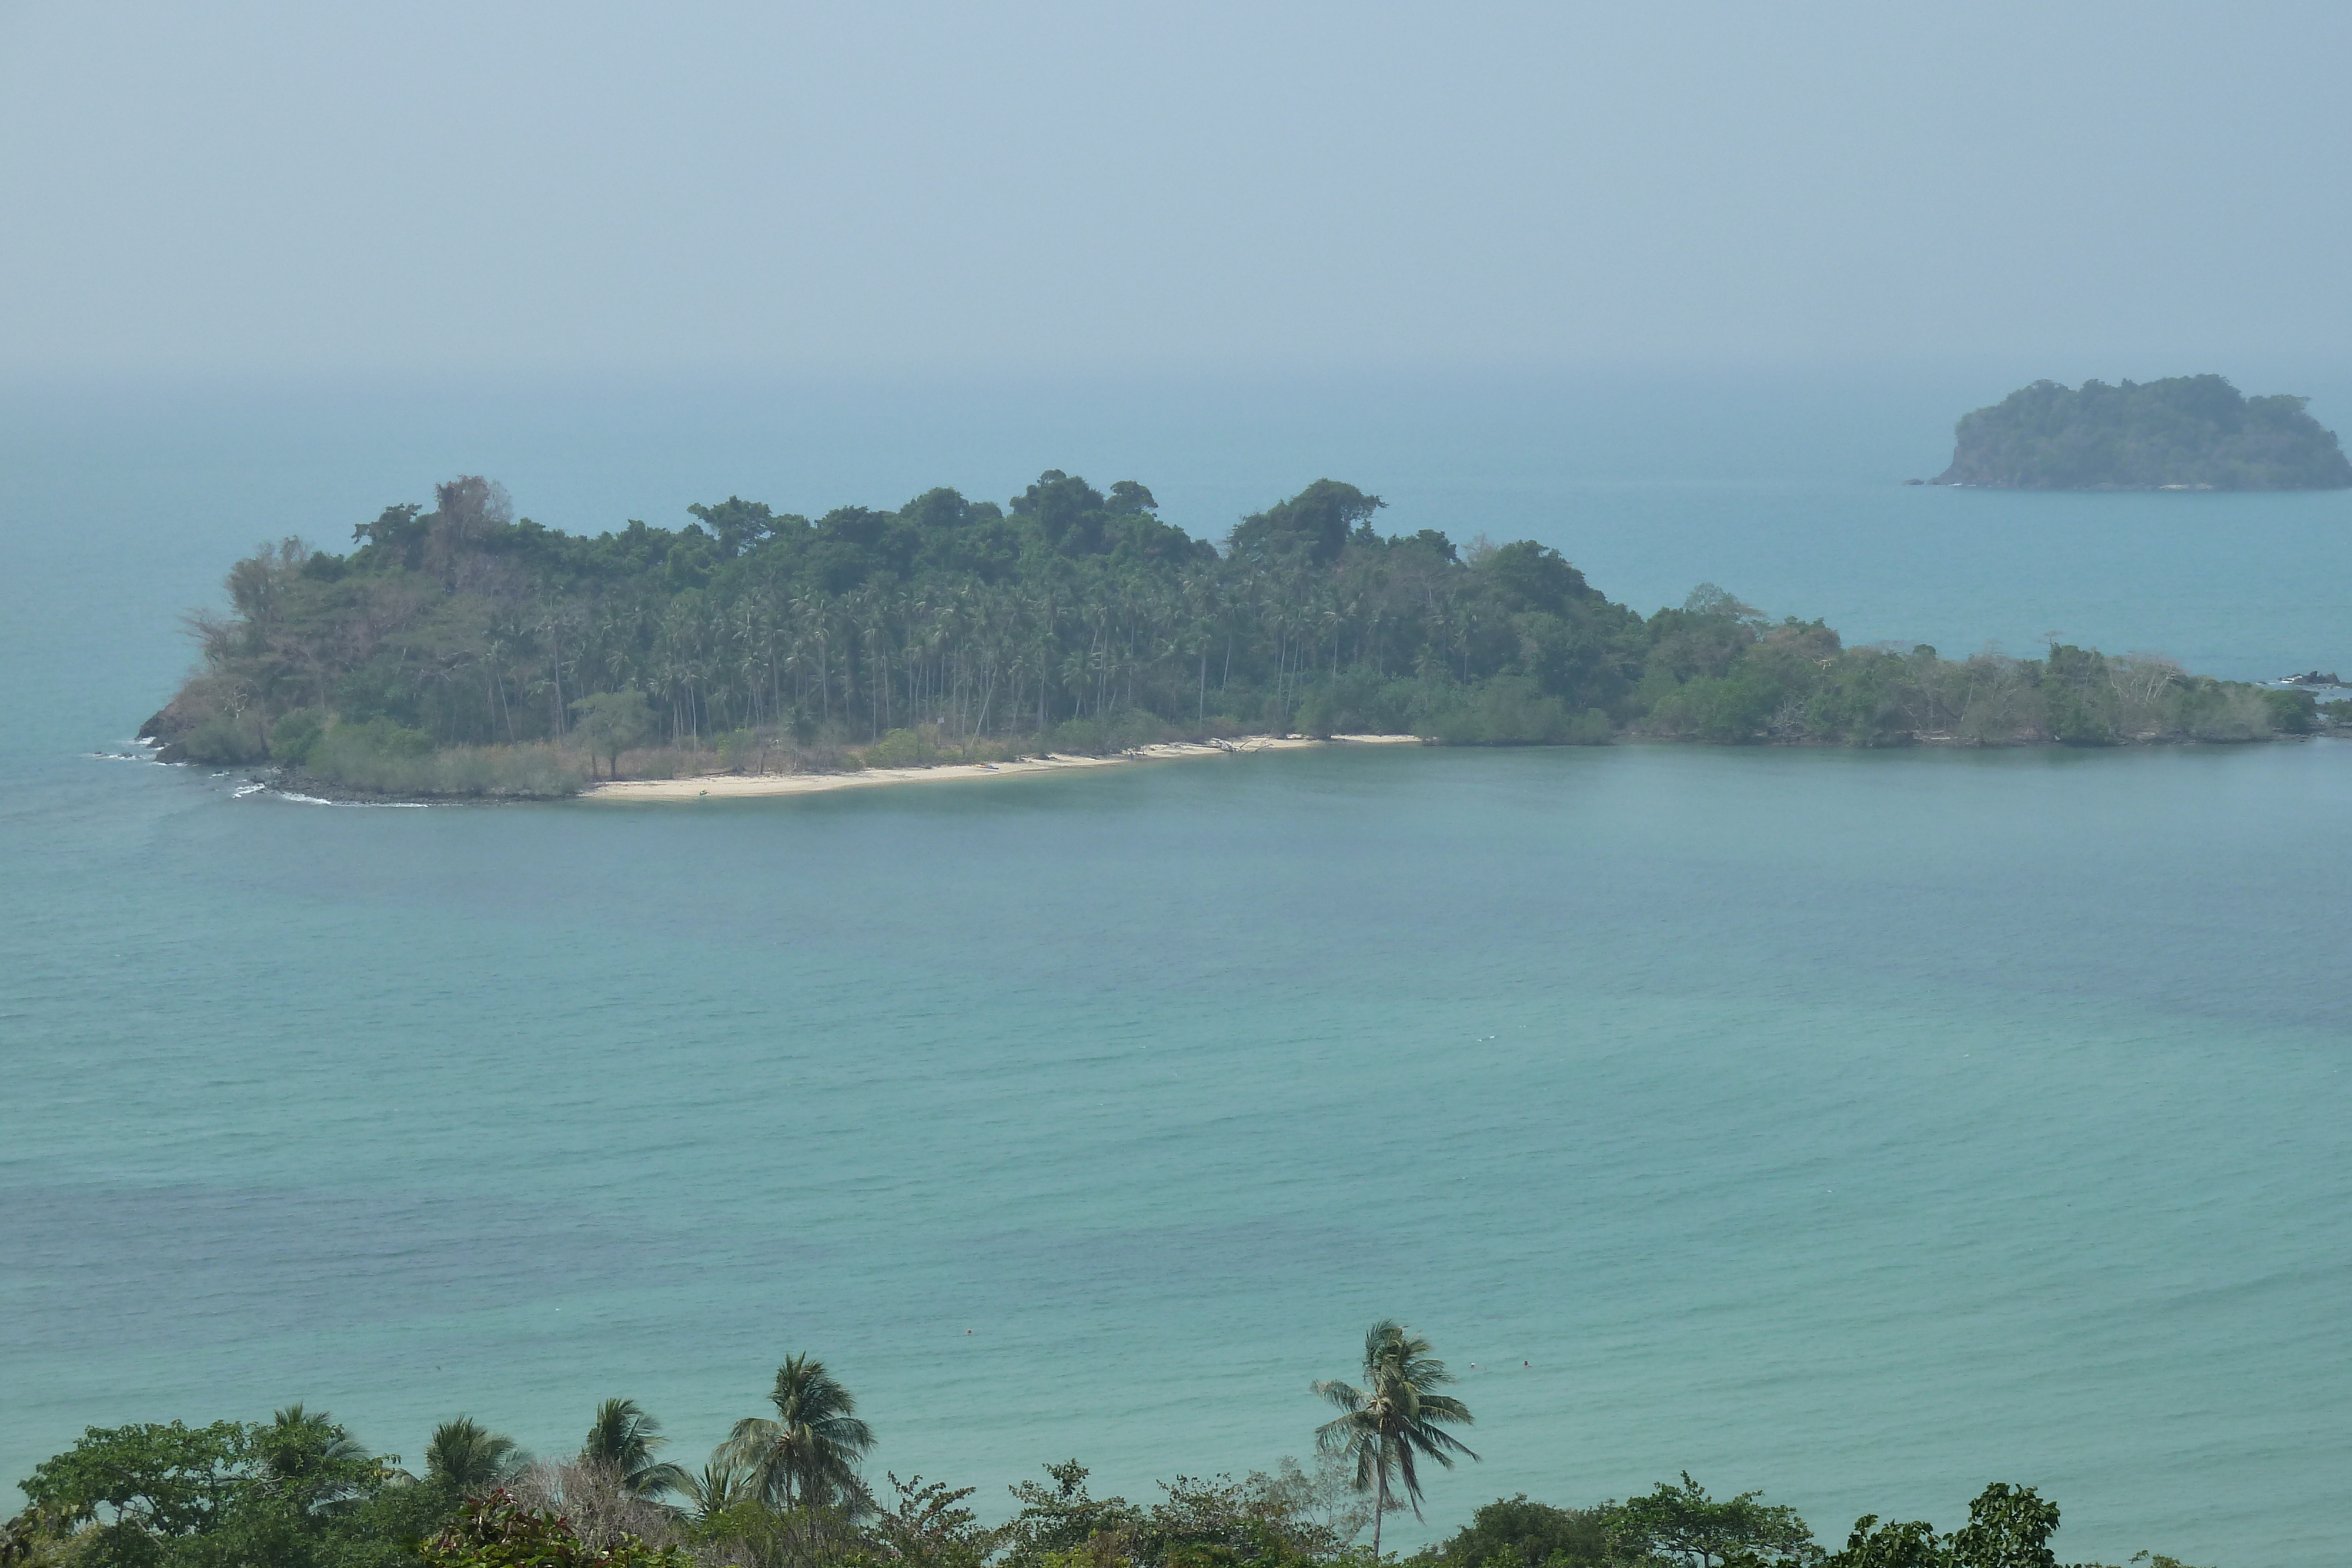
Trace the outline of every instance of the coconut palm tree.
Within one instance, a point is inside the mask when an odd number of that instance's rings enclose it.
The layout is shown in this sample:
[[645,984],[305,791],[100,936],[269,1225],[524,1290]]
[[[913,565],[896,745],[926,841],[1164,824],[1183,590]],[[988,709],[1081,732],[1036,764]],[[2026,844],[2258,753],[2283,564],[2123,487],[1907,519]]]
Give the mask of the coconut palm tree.
[[299,1403],[275,1412],[272,1424],[262,1431],[263,1467],[271,1479],[301,1499],[306,1507],[318,1508],[341,1501],[360,1491],[367,1475],[381,1472],[377,1460],[325,1412],[310,1414]]
[[1342,1413],[1317,1430],[1318,1449],[1353,1461],[1356,1490],[1375,1494],[1373,1551],[1378,1562],[1382,1516],[1392,1506],[1390,1476],[1393,1470],[1418,1520],[1421,1516],[1417,1460],[1424,1457],[1450,1469],[1455,1453],[1478,1458],[1443,1427],[1472,1424],[1474,1416],[1459,1399],[1432,1391],[1454,1381],[1442,1362],[1430,1355],[1431,1343],[1388,1319],[1374,1324],[1364,1340],[1361,1387],[1335,1379],[1317,1383],[1313,1389]]
[[761,1493],[781,1508],[840,1503],[856,1511],[867,1499],[856,1465],[875,1440],[869,1427],[855,1416],[856,1398],[811,1355],[791,1356],[780,1368],[770,1397],[778,1413],[777,1418],[748,1417],[737,1422],[719,1458],[751,1469]]
[[269,1435],[275,1439],[267,1463],[273,1472],[289,1477],[305,1468],[370,1458],[365,1448],[354,1439],[327,1412],[310,1413],[299,1403],[275,1411]]
[[441,1482],[467,1495],[478,1495],[502,1484],[519,1468],[521,1458],[513,1438],[489,1431],[466,1416],[438,1425],[425,1450],[428,1479]]
[[707,1524],[716,1516],[735,1506],[753,1500],[758,1495],[757,1478],[750,1468],[730,1463],[716,1456],[697,1474],[689,1474],[674,1489],[684,1498],[683,1513],[696,1524]]
[[581,1463],[605,1470],[614,1477],[621,1490],[632,1496],[649,1499],[684,1488],[688,1478],[683,1468],[674,1463],[655,1461],[652,1452],[667,1440],[659,1436],[660,1424],[631,1399],[609,1398],[600,1404],[581,1451]]

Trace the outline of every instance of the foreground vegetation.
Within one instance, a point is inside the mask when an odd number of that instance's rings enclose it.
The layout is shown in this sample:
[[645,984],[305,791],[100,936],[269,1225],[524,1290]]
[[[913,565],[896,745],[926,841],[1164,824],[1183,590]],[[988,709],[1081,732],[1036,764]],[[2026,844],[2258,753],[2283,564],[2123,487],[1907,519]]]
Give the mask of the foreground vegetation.
[[2001,403],[1972,412],[1958,422],[1954,463],[1934,482],[2011,488],[2063,488],[2276,490],[2352,487],[2352,467],[2335,435],[2305,413],[2307,399],[2285,394],[2246,398],[2222,376],[2206,374],[2112,386],[2092,379],[2075,390],[2044,380],[2011,393]]
[[[1407,1508],[1421,1516],[1423,1463],[1476,1458],[1447,1428],[1473,1422],[1427,1341],[1387,1321],[1367,1334],[1359,1381],[1315,1385],[1339,1414],[1316,1432],[1319,1468],[1171,1480],[1149,1504],[1090,1493],[1087,1469],[1072,1459],[1013,1488],[1011,1518],[990,1526],[966,1503],[975,1490],[889,1474],[881,1497],[861,1471],[875,1439],[848,1390],[814,1358],[795,1355],[779,1368],[768,1414],[742,1418],[698,1472],[660,1458],[661,1427],[629,1399],[600,1404],[576,1454],[540,1461],[467,1416],[442,1423],[425,1447],[421,1475],[362,1446],[327,1415],[291,1406],[267,1421],[93,1428],[20,1483],[30,1506],[0,1530],[0,1568],[1378,1568],[1382,1516]],[[1842,1549],[1823,1549],[1797,1513],[1752,1491],[1717,1500],[1685,1474],[1642,1497],[1562,1508],[1518,1497],[1489,1502],[1452,1535],[1405,1560],[1415,1568],[2054,1568],[2059,1510],[2030,1489],[1995,1483],[1974,1499],[1965,1525],[1943,1534],[1924,1521],[1857,1521]]]
[[203,665],[143,729],[168,760],[277,768],[320,789],[405,796],[558,796],[598,776],[851,768],[1045,752],[1101,753],[1160,740],[1254,732],[1415,734],[1445,744],[1596,744],[1627,733],[1717,742],[2074,744],[2259,739],[2322,723],[2309,695],[2193,677],[2166,659],[2053,646],[2042,659],[1944,658],[1929,646],[1849,648],[1821,622],[1772,621],[1712,586],[1646,618],[1601,594],[1558,552],[1532,541],[1461,546],[1436,530],[1384,537],[1372,527],[1381,499],[1328,479],[1240,522],[1220,549],[1160,520],[1149,489],[1047,473],[1005,508],[934,489],[891,513],[845,507],[814,521],[730,497],[675,532],[645,526],[583,538],[515,519],[499,487],[469,476],[439,486],[435,509],[398,506],[358,528],[348,556],[286,540],[237,563],[227,578],[230,612],[192,617]]

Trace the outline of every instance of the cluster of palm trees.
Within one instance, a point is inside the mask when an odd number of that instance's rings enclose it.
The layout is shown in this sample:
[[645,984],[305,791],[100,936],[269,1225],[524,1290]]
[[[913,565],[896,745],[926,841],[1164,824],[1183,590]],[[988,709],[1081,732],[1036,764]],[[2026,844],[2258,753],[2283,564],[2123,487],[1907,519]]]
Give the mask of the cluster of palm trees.
[[[746,1503],[780,1511],[832,1508],[860,1514],[873,1506],[858,1466],[876,1440],[848,1389],[811,1354],[791,1356],[779,1369],[769,1399],[776,1414],[740,1419],[698,1473],[656,1457],[666,1442],[657,1421],[631,1399],[609,1398],[599,1406],[576,1461],[619,1492],[705,1524]],[[1317,1431],[1318,1448],[1349,1464],[1356,1489],[1372,1498],[1375,1562],[1385,1512],[1409,1506],[1419,1519],[1423,1460],[1450,1468],[1457,1457],[1478,1458],[1446,1428],[1472,1424],[1474,1416],[1461,1399],[1440,1391],[1454,1381],[1427,1339],[1391,1320],[1381,1320],[1365,1335],[1360,1382],[1318,1381],[1313,1391],[1340,1412]],[[461,1417],[437,1427],[425,1453],[429,1474],[466,1492],[479,1492],[508,1481],[520,1465],[514,1441]],[[278,1419],[303,1419],[299,1406]]]
[[1233,705],[1294,706],[1304,685],[1344,667],[1367,666],[1377,675],[1467,674],[1481,609],[1454,573],[1316,571],[1298,564],[1221,563],[1188,571],[1076,567],[1064,580],[991,583],[974,578],[834,594],[765,586],[687,591],[667,597],[540,601],[497,647],[538,653],[518,684],[551,703],[559,694],[636,687],[647,692],[676,743],[735,728],[782,727],[797,717],[869,732],[935,721],[961,738],[1142,707],[1173,722],[1199,721]]
[[370,704],[445,743],[509,743],[565,737],[575,700],[600,692],[643,691],[671,744],[696,745],[732,731],[814,727],[855,742],[897,728],[935,724],[961,741],[1140,708],[1180,726],[1223,714],[1254,722],[1296,707],[1307,687],[1349,669],[1381,679],[1468,680],[1517,651],[1507,622],[1467,571],[1428,550],[1382,550],[1326,567],[1289,559],[1174,563],[1082,559],[1001,581],[951,573],[830,592],[798,580],[724,573],[706,585],[672,585],[657,575],[534,579],[504,560],[448,590],[414,574],[358,576],[322,585],[303,576],[308,551],[293,540],[240,563],[230,579],[237,618],[200,622],[208,664],[246,701],[269,712],[336,708],[362,689]]
[[1431,662],[1448,669],[1469,652],[1478,610],[1450,580],[1420,585],[1404,605],[1377,585],[1298,567],[1112,570],[1089,563],[1045,583],[986,583],[979,578],[828,593],[784,584],[583,597],[543,595],[505,605],[481,603],[478,632],[420,646],[429,681],[482,694],[482,739],[505,740],[562,731],[566,702],[590,692],[643,689],[675,744],[740,728],[780,728],[798,720],[878,734],[912,724],[939,724],[961,739],[1143,706],[1175,723],[1225,710],[1239,681],[1250,706],[1293,706],[1309,679],[1364,662],[1384,674],[1412,674]]
[[[656,1455],[667,1443],[659,1422],[631,1398],[609,1398],[600,1403],[575,1461],[622,1496],[669,1507],[698,1521],[754,1500],[778,1509],[842,1505],[858,1511],[869,1501],[857,1466],[875,1440],[868,1426],[856,1416],[856,1397],[812,1355],[793,1355],[779,1368],[770,1399],[777,1414],[741,1419],[698,1474]],[[436,1427],[425,1453],[428,1476],[467,1494],[478,1493],[509,1482],[526,1463],[515,1441],[462,1416]]]

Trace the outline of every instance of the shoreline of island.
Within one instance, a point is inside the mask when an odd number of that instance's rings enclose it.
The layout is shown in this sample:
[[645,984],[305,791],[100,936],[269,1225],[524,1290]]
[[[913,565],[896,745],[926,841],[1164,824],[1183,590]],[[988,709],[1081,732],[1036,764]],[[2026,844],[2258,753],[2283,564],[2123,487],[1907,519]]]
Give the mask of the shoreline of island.
[[235,565],[227,616],[202,614],[205,662],[138,731],[163,761],[271,770],[290,788],[326,800],[709,799],[1034,773],[1343,737],[1408,736],[1441,746],[1599,745],[1634,739],[1783,745],[2116,745],[2270,739],[2352,727],[2352,702],[2196,675],[2158,653],[2110,654],[2057,641],[2030,659],[1888,642],[1853,646],[1823,621],[1769,616],[1713,583],[1647,615],[1605,596],[1551,546],[1375,531],[1380,498],[1328,477],[1236,525],[1221,547],[1159,519],[1148,488],[1122,479],[1107,493],[1054,469],[1003,507],[938,487],[892,514],[849,507],[813,520],[740,499],[694,507],[688,528],[572,536],[516,517],[503,490],[475,475],[436,486],[436,510],[405,502],[355,530],[362,544],[340,556],[285,539]]
[[604,780],[583,789],[574,799],[604,801],[669,801],[785,797],[898,784],[1024,777],[1093,769],[1136,762],[1242,755],[1340,745],[1427,745],[1423,737],[1401,734],[1345,734],[1327,737],[1268,734],[1208,740],[1156,743],[1100,756],[1046,753],[992,762],[954,762],[906,768],[870,768],[856,771],[761,774],[714,773],[679,779]]

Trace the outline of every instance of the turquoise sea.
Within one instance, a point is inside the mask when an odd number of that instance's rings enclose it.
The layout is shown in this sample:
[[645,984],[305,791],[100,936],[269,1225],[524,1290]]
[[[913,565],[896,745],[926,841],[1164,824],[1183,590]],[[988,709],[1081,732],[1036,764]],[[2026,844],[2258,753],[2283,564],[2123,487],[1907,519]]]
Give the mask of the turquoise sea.
[[190,657],[173,623],[255,539],[299,530],[324,542],[454,471],[491,473],[541,521],[591,530],[737,492],[806,512],[949,484],[1002,497],[1045,466],[1151,484],[1172,518],[1204,533],[1327,471],[1389,497],[1388,526],[1543,538],[1644,611],[1704,580],[1869,638],[2030,649],[2044,631],[2243,677],[2352,664],[2352,496],[2000,496],[1902,487],[1942,465],[1950,418],[2023,378],[1951,375],[1864,383],[1286,387],[81,390],[6,402],[0,473],[0,1482],[100,1423],[266,1414],[301,1399],[413,1460],[434,1421],[467,1412],[550,1454],[574,1443],[598,1397],[638,1397],[697,1461],[793,1351],[815,1350],[862,1396],[884,1469],[1000,1489],[1075,1454],[1111,1490],[1307,1455],[1316,1377],[1345,1375],[1369,1320],[1406,1318],[1462,1373],[1482,1462],[1433,1481],[1425,1540],[1498,1494],[1584,1503],[1690,1472],[1720,1493],[1760,1487],[1835,1541],[1862,1511],[1953,1523],[1989,1480],[2032,1482],[2065,1508],[2061,1555],[2118,1562],[2143,1547],[2221,1564],[2333,1564],[2352,1439],[2352,745],[2096,753],[1337,749],[723,805],[331,809],[234,792],[235,779],[113,758]]

